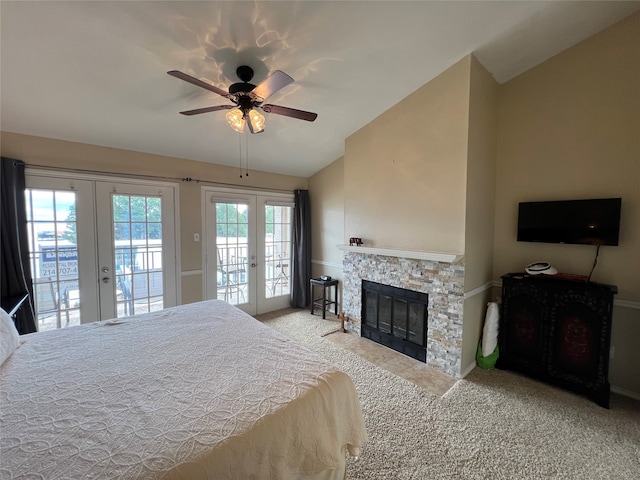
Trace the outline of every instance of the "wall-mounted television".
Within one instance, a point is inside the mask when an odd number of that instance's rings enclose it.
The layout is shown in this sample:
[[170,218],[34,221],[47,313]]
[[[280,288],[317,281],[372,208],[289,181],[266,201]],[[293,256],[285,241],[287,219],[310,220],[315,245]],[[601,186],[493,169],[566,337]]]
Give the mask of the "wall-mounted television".
[[524,202],[519,203],[517,241],[530,242],[599,245],[618,245],[619,235],[621,204],[621,198]]

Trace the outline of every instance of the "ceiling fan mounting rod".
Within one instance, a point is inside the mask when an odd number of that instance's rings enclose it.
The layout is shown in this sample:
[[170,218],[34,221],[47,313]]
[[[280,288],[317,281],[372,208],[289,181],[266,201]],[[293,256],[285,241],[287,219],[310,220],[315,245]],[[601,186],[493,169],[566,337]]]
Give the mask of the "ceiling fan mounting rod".
[[254,75],[254,71],[253,70],[250,66],[242,65],[238,67],[237,66],[236,73],[238,77],[242,82],[246,83],[250,82]]

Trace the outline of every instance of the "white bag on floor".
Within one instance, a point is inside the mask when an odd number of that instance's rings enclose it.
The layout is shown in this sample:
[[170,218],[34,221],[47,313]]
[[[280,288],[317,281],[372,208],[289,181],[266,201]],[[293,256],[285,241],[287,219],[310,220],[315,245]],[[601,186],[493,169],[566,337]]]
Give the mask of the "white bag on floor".
[[499,305],[495,302],[489,302],[485,319],[482,338],[482,354],[485,358],[493,353],[498,343],[499,315]]

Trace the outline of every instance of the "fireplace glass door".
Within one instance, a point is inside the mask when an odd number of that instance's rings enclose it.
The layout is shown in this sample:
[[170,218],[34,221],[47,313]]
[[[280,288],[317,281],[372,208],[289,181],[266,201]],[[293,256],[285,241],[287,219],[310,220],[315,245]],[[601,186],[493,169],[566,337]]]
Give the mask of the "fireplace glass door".
[[377,342],[422,361],[426,361],[427,319],[428,295],[423,293],[368,281],[363,281],[362,288],[362,336]]

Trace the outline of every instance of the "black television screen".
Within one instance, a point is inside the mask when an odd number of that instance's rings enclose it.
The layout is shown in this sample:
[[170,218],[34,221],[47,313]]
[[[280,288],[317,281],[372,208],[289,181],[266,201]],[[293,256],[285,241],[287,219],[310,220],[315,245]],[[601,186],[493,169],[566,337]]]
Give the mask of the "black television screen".
[[521,202],[519,205],[517,241],[574,244],[605,245],[618,245],[621,207],[621,198],[601,199],[527,202]]

